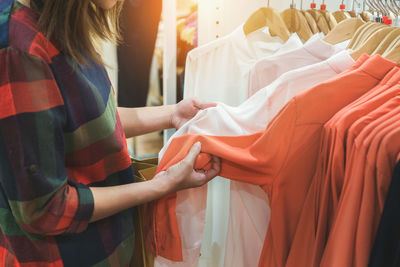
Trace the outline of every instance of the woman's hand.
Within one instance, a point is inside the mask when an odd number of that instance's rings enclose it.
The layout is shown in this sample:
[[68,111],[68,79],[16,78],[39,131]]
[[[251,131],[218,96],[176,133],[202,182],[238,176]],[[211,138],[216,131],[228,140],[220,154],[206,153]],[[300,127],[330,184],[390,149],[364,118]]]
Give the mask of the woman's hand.
[[199,100],[194,98],[189,98],[191,99],[185,99],[175,105],[175,107],[174,111],[171,116],[171,126],[177,129],[178,129],[188,121],[194,117],[198,112],[199,111],[208,108],[217,106],[216,105],[216,103],[203,103],[203,102]]
[[212,156],[212,165],[211,169],[207,171],[203,170],[194,170],[195,161],[200,152],[201,148],[200,142],[196,142],[191,149],[186,157],[180,162],[170,167],[167,171],[161,172],[155,176],[153,180],[156,179],[164,179],[168,180],[168,187],[170,187],[170,192],[175,192],[184,189],[196,187],[200,187],[208,182],[219,174],[221,166],[221,162],[219,158],[215,156]]
[[200,143],[196,143],[191,149],[186,158],[166,171],[158,174],[151,180],[144,182],[133,183],[116,186],[102,187],[90,187],[95,202],[91,223],[113,215],[123,210],[158,199],[170,193],[178,191],[187,188],[198,187],[206,183],[219,174],[220,170],[220,158],[212,156],[212,168],[208,171],[193,169],[195,161],[200,152],[201,148]]

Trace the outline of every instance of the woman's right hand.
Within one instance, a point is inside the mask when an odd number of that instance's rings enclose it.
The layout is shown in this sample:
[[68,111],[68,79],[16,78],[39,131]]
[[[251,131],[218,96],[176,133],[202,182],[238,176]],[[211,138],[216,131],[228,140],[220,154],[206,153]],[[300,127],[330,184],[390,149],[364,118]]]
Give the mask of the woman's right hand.
[[220,171],[221,167],[221,159],[215,156],[212,156],[212,167],[208,171],[202,170],[195,170],[194,167],[195,161],[201,150],[201,144],[202,143],[198,142],[193,145],[191,149],[187,155],[183,160],[176,164],[170,167],[167,171],[161,172],[155,176],[153,180],[156,179],[166,179],[168,184],[169,189],[170,192],[174,192],[188,188],[199,187],[205,184],[218,175]]

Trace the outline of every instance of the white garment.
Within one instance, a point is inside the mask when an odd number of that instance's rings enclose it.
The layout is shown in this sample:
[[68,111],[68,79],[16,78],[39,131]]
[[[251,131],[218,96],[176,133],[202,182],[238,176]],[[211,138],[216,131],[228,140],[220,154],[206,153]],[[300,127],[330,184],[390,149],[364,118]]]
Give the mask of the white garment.
[[[197,97],[206,101],[221,102],[236,106],[243,102],[247,99],[247,87],[249,70],[258,59],[278,53],[283,53],[302,46],[302,42],[296,34],[292,35],[285,44],[280,38],[270,36],[267,28],[258,30],[246,36],[243,31],[243,24],[227,36],[191,51],[187,58],[184,97]],[[206,223],[201,225],[202,233],[201,259],[205,263],[200,263],[199,266],[210,266],[210,262],[223,262],[226,237],[229,219],[230,180],[217,177],[205,187],[207,191],[206,200],[207,207],[204,215]],[[221,247],[219,253],[214,253],[217,247]],[[198,258],[199,253],[192,253]],[[213,266],[222,266],[220,263]],[[185,215],[185,211],[180,211]]]
[[320,62],[345,49],[342,43],[335,46],[323,41],[322,36],[318,34],[316,34],[301,47],[283,54],[271,56],[264,59],[259,60],[250,71],[249,78],[248,95],[251,96],[260,89],[268,85],[278,77],[284,73],[294,69],[302,67]]
[[218,40],[209,43],[193,50],[188,54],[186,62],[185,76],[184,97],[197,97],[204,100],[221,102],[230,105],[235,106],[239,105],[248,98],[247,93],[248,78],[249,72],[252,67],[259,59],[276,54],[280,54],[297,48],[303,45],[297,34],[293,34],[285,44],[279,37],[273,37],[268,34],[266,29],[256,31],[246,36],[241,25],[230,34]]
[[[191,120],[177,131],[173,137],[181,136],[185,134],[193,133],[209,135],[217,135],[234,136],[250,134],[264,129],[271,120],[290,99],[299,93],[338,74],[350,67],[354,62],[347,51],[343,51],[325,61],[288,72],[282,75],[273,83],[259,91],[241,105],[237,107],[232,107],[221,103],[216,107],[201,111]],[[226,248],[215,247],[213,253],[218,254],[226,250],[222,264],[227,267],[257,266],[269,221],[269,208],[266,195],[261,191],[255,195],[250,187],[251,195],[247,194],[245,186],[236,190],[241,195],[242,205],[232,206],[230,218],[236,218],[230,221],[229,229],[233,234],[228,236],[226,243]],[[204,222],[205,197],[206,191],[202,188],[186,190],[177,195],[177,217],[179,225],[179,229],[182,239],[184,263],[174,263],[160,257],[156,259],[156,266],[197,266],[202,236],[202,222]],[[170,142],[160,152],[161,159]],[[248,201],[257,205],[249,206]]]
[[[197,97],[206,101],[221,102],[236,106],[247,100],[247,93],[248,75],[251,68],[258,59],[278,53],[283,53],[303,46],[297,34],[292,35],[285,44],[279,37],[271,37],[268,33],[268,29],[260,29],[246,36],[241,25],[229,35],[193,50],[188,54],[186,64],[184,98]],[[178,193],[177,200],[177,214],[183,228],[182,233],[191,232],[190,236],[182,237],[183,256],[187,264],[174,266],[196,266],[199,259],[200,251],[202,246],[202,255],[207,259],[211,258],[209,253],[217,246],[221,247],[217,256],[223,258],[225,254],[225,244],[229,218],[230,183],[228,179],[217,177],[207,185],[199,189],[186,190]],[[156,257],[155,266],[172,266],[171,263],[160,257]]]

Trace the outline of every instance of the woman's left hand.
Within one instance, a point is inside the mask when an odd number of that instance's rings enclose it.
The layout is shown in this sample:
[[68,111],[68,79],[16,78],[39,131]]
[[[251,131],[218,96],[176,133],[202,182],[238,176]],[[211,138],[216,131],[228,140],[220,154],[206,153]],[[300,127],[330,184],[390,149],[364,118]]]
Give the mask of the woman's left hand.
[[198,112],[199,111],[208,108],[217,106],[216,105],[216,103],[205,103],[197,99],[193,98],[188,98],[190,99],[185,99],[175,105],[175,108],[172,114],[171,119],[171,126],[176,128],[177,129],[178,129],[188,121],[194,117]]

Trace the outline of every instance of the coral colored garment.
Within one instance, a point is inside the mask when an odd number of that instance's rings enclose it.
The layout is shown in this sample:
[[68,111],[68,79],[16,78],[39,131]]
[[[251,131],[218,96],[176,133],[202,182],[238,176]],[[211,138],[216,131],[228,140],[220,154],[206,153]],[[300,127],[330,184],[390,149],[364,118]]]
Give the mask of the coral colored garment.
[[[346,143],[347,149],[346,161],[344,161],[348,163],[351,161],[350,152],[354,142],[354,139],[360,135],[360,132],[363,131],[364,135],[360,137],[360,140],[366,140],[368,133],[375,129],[379,132],[383,129],[381,127],[382,123],[388,123],[388,119],[391,119],[393,116],[393,109],[397,106],[396,102],[391,101],[391,103],[387,103],[378,109],[363,117],[356,121],[349,129]],[[340,180],[343,180],[344,172],[340,171],[340,167],[335,170],[340,172],[337,173],[342,173]],[[341,249],[345,250],[345,246],[342,244]],[[346,164],[350,168],[355,167],[348,164]],[[355,163],[360,164],[363,162],[361,161]],[[354,181],[353,178],[348,181]],[[349,238],[353,235],[349,234]],[[348,248],[352,250],[352,247]],[[395,101],[397,99],[392,99]],[[346,185],[343,187],[346,188]],[[345,256],[342,258],[346,258]]]
[[[220,104],[216,107],[201,111],[189,122],[179,129],[170,140],[189,133],[196,134],[226,136],[237,136],[254,133],[263,130],[291,98],[317,84],[325,81],[350,68],[354,62],[347,51],[342,51],[325,61],[285,73],[269,86],[262,89],[238,107],[232,107]],[[260,256],[269,222],[269,205],[265,194],[258,186],[232,181],[230,223],[228,228],[227,247],[225,257],[225,266],[241,266],[247,264],[251,266],[257,265]],[[179,228],[182,239],[183,255],[184,263],[191,266],[196,265],[203,233],[202,228],[202,214],[204,214],[204,207],[205,191],[199,188],[178,192],[177,197],[177,206],[176,211]],[[169,145],[169,141],[159,154],[161,160]],[[157,259],[160,263],[170,266],[174,264],[165,260]],[[314,76],[315,71],[319,74]]]
[[[355,260],[354,262],[355,266],[367,266],[370,254],[379,224],[380,219],[384,209],[384,206],[391,180],[391,176],[398,158],[398,154],[400,151],[400,125],[399,120],[400,116],[397,116],[396,124],[389,126],[393,130],[388,131],[386,135],[377,136],[372,143],[374,148],[377,148],[377,153],[372,154],[370,149],[366,159],[366,166],[364,169],[364,184],[360,218],[359,217],[356,239]],[[400,99],[400,94],[396,97]]]
[[[271,222],[267,233],[259,266],[281,266],[285,263],[304,200],[310,184],[314,169],[319,146],[321,130],[326,121],[330,119],[336,112],[356,99],[374,87],[396,64],[379,56],[375,55],[357,69],[320,84],[293,98],[268,126],[266,130],[252,135],[236,137],[216,137],[196,135],[187,135],[174,139],[159,166],[159,171],[165,170],[172,165],[184,158],[193,143],[201,140],[203,153],[217,155],[222,158],[221,176],[262,186],[270,199],[271,209]],[[182,260],[181,244],[175,214],[175,193],[157,202],[153,215],[154,239],[153,248],[155,253],[176,261]],[[201,167],[201,157],[207,158],[202,154],[195,168]]]
[[[394,68],[381,82],[378,86],[338,112],[335,116],[324,125],[320,150],[317,167],[307,198],[303,208],[303,214],[298,224],[296,236],[293,243],[293,248],[288,259],[287,266],[299,266],[297,265],[319,266],[319,261],[325,245],[327,236],[338,205],[338,201],[343,184],[344,168],[346,153],[346,140],[347,132],[351,125],[362,116],[372,111],[399,93],[398,92],[399,88],[390,88],[395,84],[400,81],[400,75],[399,68]],[[314,217],[310,218],[309,210],[315,210],[312,214]],[[306,234],[307,238],[303,238]]]
[[[336,218],[321,262],[321,266],[365,266],[368,264],[369,255],[382,211],[384,202],[390,181],[390,174],[383,177],[370,172],[371,164],[375,165],[377,163],[376,154],[379,148],[381,140],[391,132],[400,126],[399,120],[400,108],[395,109],[373,121],[362,130],[359,135],[355,138],[347,165],[344,180],[344,186],[338,209],[338,213]],[[385,170],[384,166],[381,162],[379,168],[381,172],[389,173],[393,171],[394,164]],[[398,96],[390,101],[400,101]],[[370,206],[368,205],[370,201],[375,202]],[[370,181],[379,179],[379,184],[375,181]],[[396,156],[391,155],[396,161]],[[342,257],[337,257],[339,252]],[[371,113],[378,113],[379,109],[378,110]],[[396,142],[392,142],[395,148]],[[383,106],[386,110],[388,106]],[[366,173],[370,173],[369,177]]]

